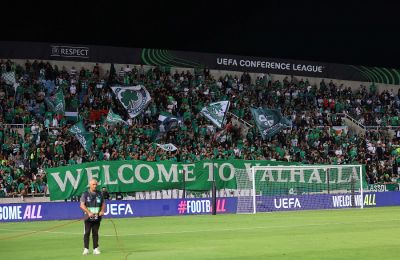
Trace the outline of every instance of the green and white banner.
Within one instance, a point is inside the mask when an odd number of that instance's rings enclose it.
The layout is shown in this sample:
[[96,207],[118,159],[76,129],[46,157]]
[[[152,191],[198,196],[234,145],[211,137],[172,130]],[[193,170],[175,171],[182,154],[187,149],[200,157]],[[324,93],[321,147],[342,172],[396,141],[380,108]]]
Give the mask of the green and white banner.
[[269,138],[273,136],[286,126],[290,126],[291,124],[288,119],[283,118],[280,111],[276,109],[255,108],[251,108],[251,113],[261,134],[263,139]]
[[57,91],[56,94],[54,102],[54,111],[55,113],[64,115],[65,111],[65,100],[63,91],[61,86],[59,86]]
[[126,121],[122,119],[120,115],[116,114],[111,110],[113,109],[110,109],[106,118],[106,122],[111,125],[116,125],[114,124],[122,123],[127,124],[127,122]]
[[147,106],[151,102],[151,98],[149,93],[145,87],[141,85],[136,86],[117,86],[111,87],[116,96],[121,103],[127,111],[130,117],[133,118],[140,114]]
[[[197,191],[211,190],[214,174],[216,182],[217,189],[236,189],[237,185],[235,174],[236,169],[247,169],[247,175],[243,173],[248,178],[252,166],[285,165],[299,165],[294,163],[271,161],[237,160],[205,160],[194,163],[178,163],[170,161],[151,162],[135,160],[127,161],[101,161],[46,169],[51,200],[62,200],[74,196],[78,196],[88,188],[89,179],[96,178],[99,182],[99,187],[106,186],[110,192],[123,192],[150,191],[174,189],[183,189],[184,185],[186,190]],[[347,184],[354,180],[359,180],[358,168],[354,167],[350,169],[329,170],[329,177],[323,169],[316,170],[257,171],[256,176],[257,187],[265,187],[278,190],[283,186],[284,188],[311,185],[317,191],[326,190],[328,181],[332,185]],[[261,185],[267,181],[269,185]]]
[[221,101],[219,102],[211,103],[207,106],[205,107],[201,110],[201,114],[202,114],[207,118],[214,124],[219,128],[222,128],[224,121],[226,112],[229,110],[230,101]]
[[73,126],[69,129],[70,132],[75,135],[75,136],[79,141],[87,153],[91,153],[91,151],[93,143],[93,133],[86,131],[82,121],[79,121]]
[[368,191],[377,192],[398,191],[400,187],[400,184],[396,183],[382,184],[377,183],[379,184],[369,184],[367,188]]

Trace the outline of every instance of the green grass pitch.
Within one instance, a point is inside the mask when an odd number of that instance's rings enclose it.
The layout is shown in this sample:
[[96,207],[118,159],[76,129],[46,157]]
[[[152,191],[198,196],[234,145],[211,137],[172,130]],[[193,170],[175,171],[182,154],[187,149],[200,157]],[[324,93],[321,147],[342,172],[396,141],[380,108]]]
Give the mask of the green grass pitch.
[[82,256],[83,244],[83,223],[79,221],[59,221],[8,223],[0,223],[0,259],[171,259],[175,260],[184,259],[307,259],[375,259],[400,259],[400,207],[385,207],[380,208],[329,210],[265,213],[242,215],[210,215],[138,218],[103,220],[100,229],[100,247],[103,254]]

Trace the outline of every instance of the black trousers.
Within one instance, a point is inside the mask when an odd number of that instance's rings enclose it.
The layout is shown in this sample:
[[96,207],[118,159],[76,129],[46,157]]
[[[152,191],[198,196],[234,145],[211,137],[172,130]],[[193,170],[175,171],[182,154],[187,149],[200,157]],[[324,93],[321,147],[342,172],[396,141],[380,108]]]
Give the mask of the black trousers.
[[89,242],[90,234],[92,231],[93,247],[93,248],[97,248],[99,246],[98,243],[99,238],[98,233],[100,226],[100,221],[89,221],[85,220],[84,223],[84,248],[90,249],[89,248]]

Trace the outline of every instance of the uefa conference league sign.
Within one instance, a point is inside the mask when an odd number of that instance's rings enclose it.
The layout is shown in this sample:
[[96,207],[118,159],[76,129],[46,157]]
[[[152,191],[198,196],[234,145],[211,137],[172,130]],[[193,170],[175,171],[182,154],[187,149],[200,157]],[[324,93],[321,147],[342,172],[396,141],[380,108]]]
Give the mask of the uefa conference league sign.
[[341,64],[325,63],[308,61],[304,61],[258,57],[253,57],[234,55],[226,55],[210,53],[189,52],[140,48],[129,48],[89,45],[85,46],[79,45],[50,44],[30,42],[5,42],[0,42],[0,58],[12,59],[63,60],[79,60],[87,62],[93,62],[127,64],[141,64],[155,66],[163,66],[189,68],[207,68],[211,70],[243,71],[254,73],[265,73],[316,77],[333,78],[344,80],[369,81],[382,83],[393,84],[400,82],[400,78],[397,70],[393,71],[382,68],[392,76],[385,80],[385,77],[380,77],[379,72],[380,68],[371,68]]
[[258,59],[256,60],[252,59],[240,58],[236,58],[216,57],[216,65],[223,67],[235,68],[235,67],[239,70],[248,69],[246,70],[260,69],[264,69],[275,70],[289,73],[302,72],[318,73],[322,74],[325,66],[319,64],[315,64],[307,63],[309,64],[301,63],[294,63],[286,61],[278,61],[262,60]]
[[0,41],[0,58],[7,59],[64,60],[105,63],[128,64],[141,64],[155,66],[167,67],[195,68],[199,69],[206,68],[214,70],[239,71],[253,73],[264,73],[290,75],[309,77],[317,77],[389,84],[400,85],[400,70],[391,68],[382,68],[318,62],[259,57],[193,52],[140,48],[129,48],[91,45],[55,44],[27,42]]

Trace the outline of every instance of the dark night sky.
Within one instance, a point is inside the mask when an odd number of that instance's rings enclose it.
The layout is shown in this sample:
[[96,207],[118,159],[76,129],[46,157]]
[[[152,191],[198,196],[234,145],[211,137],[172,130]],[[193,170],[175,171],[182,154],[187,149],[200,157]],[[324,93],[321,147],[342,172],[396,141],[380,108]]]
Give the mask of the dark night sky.
[[128,1],[111,1],[83,6],[82,2],[59,2],[50,4],[37,1],[28,1],[23,8],[2,2],[2,16],[10,26],[2,26],[1,40],[39,41],[57,43],[69,43],[154,48],[194,51],[294,59],[362,65],[393,67],[400,68],[400,30],[399,7],[395,4],[385,4],[380,2],[354,1],[338,4],[337,2],[328,4],[324,1],[307,1],[307,5],[296,1],[290,4],[282,0],[253,3],[243,0],[241,4],[233,4],[232,0],[219,3],[207,1],[183,1],[179,4],[171,4],[172,0],[168,1],[155,1],[147,0],[127,5]]

